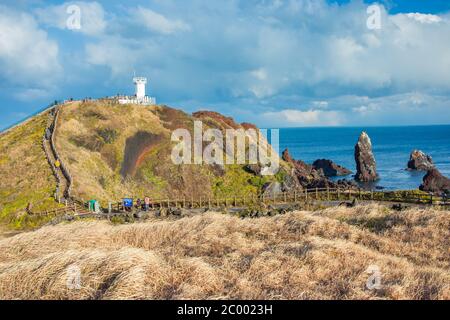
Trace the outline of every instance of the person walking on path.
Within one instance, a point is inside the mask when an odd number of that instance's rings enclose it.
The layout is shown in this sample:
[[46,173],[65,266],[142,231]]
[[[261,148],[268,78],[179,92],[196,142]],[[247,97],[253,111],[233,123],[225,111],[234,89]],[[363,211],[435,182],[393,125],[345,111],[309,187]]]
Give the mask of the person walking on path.
[[145,207],[145,211],[149,211],[150,203],[150,199],[149,197],[145,197],[144,201]]

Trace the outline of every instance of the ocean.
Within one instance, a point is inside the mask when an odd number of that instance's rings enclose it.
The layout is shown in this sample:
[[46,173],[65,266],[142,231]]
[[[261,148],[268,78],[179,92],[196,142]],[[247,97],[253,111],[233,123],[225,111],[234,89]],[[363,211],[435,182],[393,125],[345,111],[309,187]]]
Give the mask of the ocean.
[[[302,160],[310,164],[317,159],[329,159],[355,172],[354,147],[362,131],[366,131],[372,140],[373,150],[377,164],[377,169],[381,179],[375,185],[390,190],[416,189],[420,186],[425,172],[412,172],[405,170],[411,151],[415,149],[421,150],[432,157],[436,166],[444,176],[450,177],[450,124],[440,126],[379,127],[369,127],[365,128],[349,127],[315,128],[290,128],[280,129],[280,153],[287,147],[293,158]],[[351,175],[344,178],[350,179]]]

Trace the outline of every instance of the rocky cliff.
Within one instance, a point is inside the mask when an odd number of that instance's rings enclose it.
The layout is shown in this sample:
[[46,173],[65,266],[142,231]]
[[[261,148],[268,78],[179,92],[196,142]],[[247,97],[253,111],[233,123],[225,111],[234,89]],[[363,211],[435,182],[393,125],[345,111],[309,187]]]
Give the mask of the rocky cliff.
[[372,182],[378,180],[378,176],[376,168],[376,163],[374,155],[372,149],[372,143],[369,137],[366,132],[362,132],[355,147],[355,155],[356,167],[357,171],[355,177],[356,180],[362,182]]

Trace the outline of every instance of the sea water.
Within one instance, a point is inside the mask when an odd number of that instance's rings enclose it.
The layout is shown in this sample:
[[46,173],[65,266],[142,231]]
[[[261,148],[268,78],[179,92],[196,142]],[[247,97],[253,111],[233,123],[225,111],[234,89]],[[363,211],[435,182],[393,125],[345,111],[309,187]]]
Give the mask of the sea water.
[[[356,168],[354,157],[354,147],[362,131],[366,131],[371,139],[380,179],[376,184],[389,190],[417,189],[421,183],[425,172],[413,172],[405,170],[412,150],[417,149],[421,150],[432,157],[436,166],[444,176],[450,177],[450,125],[442,126],[420,126],[398,127],[367,127],[363,128],[353,127],[307,128],[292,128],[280,129],[280,154],[285,148],[289,148],[290,153],[293,158],[302,160],[310,164],[317,159],[329,159],[355,172]],[[352,179],[350,174],[346,179]]]

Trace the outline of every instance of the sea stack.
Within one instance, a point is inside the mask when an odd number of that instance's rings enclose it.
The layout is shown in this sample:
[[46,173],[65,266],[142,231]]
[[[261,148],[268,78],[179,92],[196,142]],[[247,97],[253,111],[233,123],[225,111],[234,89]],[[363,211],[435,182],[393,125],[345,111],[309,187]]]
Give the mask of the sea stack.
[[351,174],[352,172],[344,167],[339,165],[335,163],[331,160],[325,159],[317,159],[313,164],[313,168],[316,170],[322,170],[325,176],[328,177],[345,176]]
[[410,156],[410,159],[407,165],[408,170],[428,171],[433,169],[434,165],[433,161],[431,157],[420,150],[413,150]]
[[356,167],[357,171],[355,177],[356,180],[362,182],[372,182],[378,180],[379,177],[376,170],[376,163],[375,158],[373,154],[372,148],[372,144],[370,139],[366,132],[362,132],[357,143],[355,147],[355,155]]
[[424,176],[422,185],[419,188],[420,190],[428,192],[438,193],[447,192],[445,193],[450,193],[450,179],[444,176],[435,168],[434,168],[430,170],[429,170],[425,176]]

